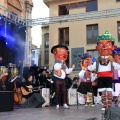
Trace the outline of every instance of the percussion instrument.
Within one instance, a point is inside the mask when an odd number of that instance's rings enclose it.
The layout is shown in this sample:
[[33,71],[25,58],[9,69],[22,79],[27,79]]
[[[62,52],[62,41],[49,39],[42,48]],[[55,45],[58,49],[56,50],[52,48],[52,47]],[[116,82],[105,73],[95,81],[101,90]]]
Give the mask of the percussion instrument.
[[11,78],[15,77],[19,75],[19,73],[18,69],[15,64],[12,64],[10,68],[9,67],[10,78]]
[[8,73],[8,69],[4,66],[0,66],[0,85],[4,90],[6,88],[5,83],[6,79],[7,81]]
[[8,73],[8,69],[4,66],[0,66],[0,74],[1,78],[5,81],[7,80]]

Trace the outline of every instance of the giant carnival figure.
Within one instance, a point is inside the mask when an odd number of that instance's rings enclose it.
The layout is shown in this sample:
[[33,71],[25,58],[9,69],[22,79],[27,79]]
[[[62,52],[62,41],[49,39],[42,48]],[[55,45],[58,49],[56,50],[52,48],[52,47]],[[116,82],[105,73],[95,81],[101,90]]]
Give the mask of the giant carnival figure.
[[[114,83],[113,92],[113,100],[115,104],[115,106],[116,106],[120,105],[118,101],[118,98],[120,94],[120,70],[117,70],[113,69],[113,85]],[[119,49],[116,45],[116,47],[112,52],[113,57],[115,62],[118,63],[120,59],[120,47]]]
[[93,103],[93,98],[92,94],[93,92],[92,88],[91,75],[91,70],[90,72],[87,68],[90,60],[91,60],[91,56],[87,53],[85,53],[85,55],[84,53],[81,61],[81,65],[82,69],[79,73],[79,75],[78,73],[81,82],[78,88],[78,93],[79,91],[82,95],[83,94],[85,102],[85,106],[88,106],[87,99],[87,95],[89,98],[89,104],[90,106],[94,106]]
[[120,61],[119,59],[118,63],[114,62],[113,57],[111,55],[113,49],[114,51],[114,46],[115,40],[112,36],[108,30],[106,30],[106,32],[102,35],[97,38],[97,44],[96,49],[98,50],[99,56],[96,61],[92,64],[90,63],[88,67],[88,71],[89,70],[91,71],[96,70],[98,79],[98,92],[102,92],[102,97],[103,105],[104,105],[102,109],[100,110],[105,110],[106,108],[110,108],[112,105],[112,70],[113,68],[119,70],[120,68]]
[[67,61],[68,55],[68,50],[69,50],[67,46],[60,44],[57,45],[52,47],[51,52],[52,53],[54,54],[55,64],[54,62],[53,71],[53,78],[52,78],[55,84],[55,88],[56,102],[56,109],[59,109],[59,96],[60,90],[62,90],[63,98],[63,104],[64,102],[63,107],[65,108],[69,108],[67,104],[67,91],[65,83],[65,80],[66,74],[70,74],[73,70],[75,67],[75,65],[71,65],[73,66],[70,68],[67,67],[65,63],[66,59]]

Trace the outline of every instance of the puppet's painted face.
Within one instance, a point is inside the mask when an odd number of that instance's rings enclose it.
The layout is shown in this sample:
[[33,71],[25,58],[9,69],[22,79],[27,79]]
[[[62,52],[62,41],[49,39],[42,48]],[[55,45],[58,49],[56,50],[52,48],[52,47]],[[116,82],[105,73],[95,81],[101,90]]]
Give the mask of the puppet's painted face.
[[81,63],[82,68],[87,68],[91,60],[91,58],[85,58],[87,59],[83,59],[82,58]]
[[53,52],[55,60],[60,60],[61,62],[61,59],[64,63],[67,59],[68,57],[68,50],[67,52],[66,48],[62,47],[58,48],[57,48],[53,50]]
[[113,43],[109,40],[102,40],[100,41],[99,41],[96,47],[96,48],[98,51],[101,57],[102,56],[109,56],[111,53],[113,49],[114,51],[114,45],[111,44]]

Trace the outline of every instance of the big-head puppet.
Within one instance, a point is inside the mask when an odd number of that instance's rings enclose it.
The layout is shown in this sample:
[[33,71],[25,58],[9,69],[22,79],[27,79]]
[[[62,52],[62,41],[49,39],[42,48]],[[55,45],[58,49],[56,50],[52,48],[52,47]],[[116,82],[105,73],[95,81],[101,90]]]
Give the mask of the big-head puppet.
[[[102,92],[102,100],[104,105],[102,109],[100,110],[105,110],[107,108],[111,107],[112,103],[112,69],[114,66],[114,69],[120,69],[120,60],[118,63],[114,62],[112,57],[111,56],[112,50],[114,50],[114,47],[115,39],[110,33],[107,29],[105,32],[105,33],[97,38],[97,44],[96,49],[98,50],[99,56],[97,60],[93,64],[93,66],[90,62],[90,66],[89,64],[88,69],[92,71],[96,70],[98,78],[98,92]],[[107,95],[106,93],[107,91]]]
[[66,88],[65,81],[66,74],[70,74],[75,67],[73,64],[71,68],[69,68],[67,67],[65,63],[65,62],[68,58],[68,49],[69,51],[68,47],[62,44],[60,44],[53,46],[51,49],[51,53],[55,54],[54,55],[55,62],[53,68],[53,78],[52,78],[55,84],[56,101],[56,108],[59,109],[59,93],[61,88],[63,95],[63,102],[64,102],[63,106],[64,108],[68,108],[67,103],[66,105],[67,101],[67,92]]
[[80,62],[80,63],[82,67],[82,69],[79,73],[79,75],[78,73],[81,82],[78,88],[78,93],[79,91],[82,95],[83,94],[85,102],[85,106],[88,106],[87,98],[87,94],[89,98],[89,105],[91,106],[95,106],[93,104],[93,100],[92,93],[93,93],[92,89],[91,74],[91,70],[90,72],[87,68],[89,64],[90,60],[91,62],[91,57],[88,53],[84,53]]

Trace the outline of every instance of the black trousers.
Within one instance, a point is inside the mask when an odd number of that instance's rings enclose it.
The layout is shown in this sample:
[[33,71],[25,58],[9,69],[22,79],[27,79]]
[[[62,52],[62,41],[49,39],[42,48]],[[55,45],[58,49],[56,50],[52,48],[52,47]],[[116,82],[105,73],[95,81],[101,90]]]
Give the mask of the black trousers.
[[63,94],[63,103],[67,103],[67,91],[66,87],[65,82],[64,80],[56,80],[55,83],[55,91],[56,95],[55,93],[56,97],[56,104],[59,104],[59,96],[60,98],[59,94],[60,95],[60,90],[62,93],[61,94]]

